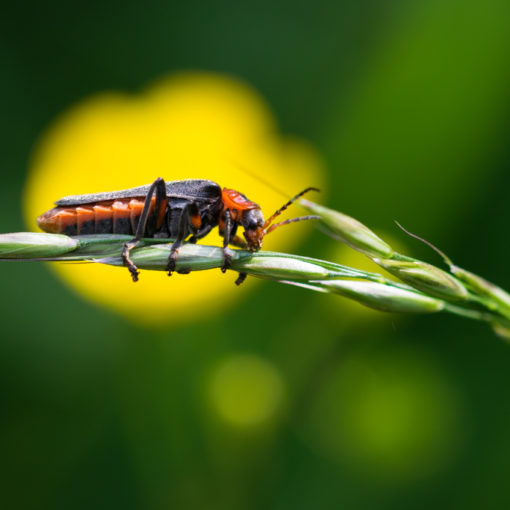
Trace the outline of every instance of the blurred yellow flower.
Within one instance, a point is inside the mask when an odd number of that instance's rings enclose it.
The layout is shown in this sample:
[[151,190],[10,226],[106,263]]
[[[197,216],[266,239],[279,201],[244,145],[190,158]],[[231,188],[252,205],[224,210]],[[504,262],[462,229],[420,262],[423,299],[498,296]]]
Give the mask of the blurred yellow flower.
[[[259,204],[267,216],[284,203],[284,197],[242,169],[246,169],[291,195],[310,185],[321,187],[323,177],[320,163],[313,149],[301,140],[281,137],[268,107],[256,92],[246,84],[229,77],[204,73],[182,73],[160,80],[139,96],[118,92],[100,93],[69,109],[43,135],[33,155],[25,196],[25,210],[28,224],[35,229],[35,217],[51,207],[54,201],[66,195],[116,190],[149,183],[160,176],[167,180],[194,178],[209,178],[224,187],[237,189]],[[137,284],[133,284],[127,270],[95,264],[77,265],[55,264],[51,265],[64,280],[86,297],[125,314],[134,320],[155,323],[166,320],[174,321],[211,313],[237,299],[252,285],[248,282],[238,289],[234,286],[235,274],[213,271],[168,277],[164,273],[143,271]],[[264,246],[273,250],[289,249],[309,226],[297,223],[268,238]],[[218,233],[211,233],[202,243],[220,245]]]

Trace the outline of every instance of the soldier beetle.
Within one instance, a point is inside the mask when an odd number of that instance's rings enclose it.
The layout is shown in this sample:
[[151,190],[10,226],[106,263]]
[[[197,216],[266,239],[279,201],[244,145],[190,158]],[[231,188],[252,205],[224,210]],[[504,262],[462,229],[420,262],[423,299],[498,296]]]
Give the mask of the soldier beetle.
[[[265,220],[259,205],[251,201],[243,194],[232,189],[222,188],[212,180],[190,179],[165,182],[162,178],[158,178],[151,184],[118,191],[68,196],[57,201],[54,208],[41,215],[37,220],[39,227],[46,232],[70,235],[105,234],[119,234],[134,235],[133,239],[125,243],[122,253],[124,263],[130,271],[133,281],[138,281],[139,271],[130,257],[130,251],[139,244],[144,237],[169,238],[174,240],[169,256],[167,269],[170,274],[174,272],[179,248],[184,241],[193,243],[207,235],[217,225],[223,240],[223,273],[230,267],[232,259],[231,245],[254,252],[261,249],[263,238],[278,227],[294,222],[319,218],[311,215],[289,219],[278,223],[272,222],[294,202],[307,192],[318,189],[310,187],[300,192]],[[244,239],[236,234],[239,224],[244,228]],[[237,284],[241,283],[247,275],[240,273]]]

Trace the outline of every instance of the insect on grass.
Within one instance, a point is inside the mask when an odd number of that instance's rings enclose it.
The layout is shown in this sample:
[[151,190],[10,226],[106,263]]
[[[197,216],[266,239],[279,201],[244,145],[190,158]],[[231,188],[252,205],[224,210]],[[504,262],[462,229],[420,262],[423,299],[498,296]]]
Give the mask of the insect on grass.
[[[158,178],[151,184],[117,191],[68,196],[57,201],[54,208],[41,215],[37,220],[39,227],[46,232],[70,235],[103,234],[117,234],[134,235],[133,239],[124,244],[122,258],[134,281],[138,280],[139,271],[130,256],[131,250],[141,243],[142,238],[168,238],[174,240],[168,259],[167,268],[169,275],[175,270],[179,249],[184,241],[193,243],[204,237],[217,226],[223,239],[223,272],[230,268],[232,260],[230,245],[256,252],[261,249],[264,237],[278,227],[302,220],[319,219],[316,215],[301,216],[276,223],[273,221],[294,202],[306,193],[318,189],[309,187],[294,196],[266,220],[258,204],[249,200],[245,195],[233,189],[225,188],[210,180],[192,179],[165,182],[162,178]],[[247,275],[241,272],[235,283],[240,284]],[[243,238],[236,234],[239,226],[244,227]]]

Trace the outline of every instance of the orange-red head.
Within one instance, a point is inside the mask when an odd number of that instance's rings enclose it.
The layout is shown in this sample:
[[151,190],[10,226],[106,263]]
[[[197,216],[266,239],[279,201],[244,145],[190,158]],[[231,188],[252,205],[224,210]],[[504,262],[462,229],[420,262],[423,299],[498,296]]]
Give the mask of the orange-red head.
[[242,225],[245,230],[243,234],[246,240],[247,248],[251,251],[256,251],[260,250],[262,246],[263,238],[277,227],[294,222],[309,219],[317,219],[317,216],[307,216],[290,219],[276,224],[272,224],[273,220],[283,212],[290,205],[304,194],[311,190],[320,191],[315,188],[308,188],[303,191],[294,197],[278,210],[267,220],[265,220],[259,205],[249,200],[246,196],[239,192],[231,189],[224,188],[222,192],[222,197],[224,206],[224,210],[229,210],[233,221]]

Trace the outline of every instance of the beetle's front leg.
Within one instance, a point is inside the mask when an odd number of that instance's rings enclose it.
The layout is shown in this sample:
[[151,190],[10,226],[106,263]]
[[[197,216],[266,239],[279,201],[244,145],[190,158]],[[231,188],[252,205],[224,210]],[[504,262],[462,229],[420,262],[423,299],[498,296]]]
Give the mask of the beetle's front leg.
[[[247,249],[247,242],[235,234],[237,225],[232,229],[232,218],[229,210],[226,210],[224,216],[224,229],[223,234],[224,238],[223,247],[223,258],[224,260],[221,269],[224,274],[231,266],[233,253],[228,246],[229,244],[243,249]],[[238,277],[234,283],[239,286],[246,279],[247,275],[246,273],[240,272]]]
[[[242,237],[235,235],[230,241],[230,245],[232,245],[245,250],[249,248],[248,247],[247,243]],[[235,282],[237,286],[241,285],[245,280],[247,276],[247,273],[241,272],[239,272],[238,277]]]
[[229,269],[230,269],[232,261],[233,254],[231,249],[227,247],[223,247],[223,263],[221,267],[221,271],[224,273]]
[[230,245],[246,250],[248,249],[248,245],[246,241],[241,237],[237,235],[235,235],[230,241]]

